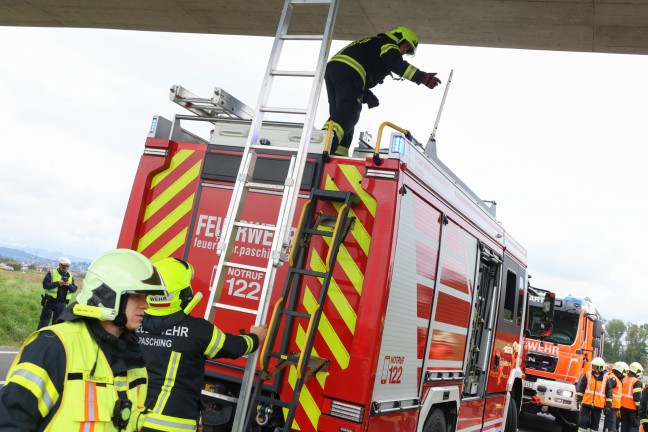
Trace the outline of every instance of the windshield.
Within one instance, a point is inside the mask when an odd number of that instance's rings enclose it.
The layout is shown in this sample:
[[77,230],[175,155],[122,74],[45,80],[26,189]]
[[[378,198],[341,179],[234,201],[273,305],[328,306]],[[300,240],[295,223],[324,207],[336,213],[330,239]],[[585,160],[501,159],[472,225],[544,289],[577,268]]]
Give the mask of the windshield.
[[[546,338],[546,340],[566,345],[572,345],[575,341],[578,329],[580,314],[577,313],[555,310],[554,315],[552,336]],[[538,306],[529,306],[529,322],[528,329],[530,333],[530,337],[537,340],[542,332],[541,326],[543,315],[542,308]]]

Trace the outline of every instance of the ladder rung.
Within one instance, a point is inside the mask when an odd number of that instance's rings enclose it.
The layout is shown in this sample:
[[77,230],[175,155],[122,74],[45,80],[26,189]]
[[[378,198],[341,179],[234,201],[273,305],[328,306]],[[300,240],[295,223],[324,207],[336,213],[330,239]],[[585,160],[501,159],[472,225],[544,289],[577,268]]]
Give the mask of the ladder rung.
[[304,269],[295,268],[291,268],[290,271],[297,274],[305,275],[324,278],[325,277],[326,277],[328,273],[324,272],[320,272]]
[[269,75],[276,76],[299,77],[314,77],[316,72],[312,71],[300,71],[280,70],[272,70]]
[[237,221],[238,222],[234,222],[234,226],[247,228],[254,229],[276,232],[277,229],[276,226],[270,225],[262,225],[256,224]]
[[268,268],[242,264],[240,263],[231,262],[227,261],[229,262],[224,262],[223,265],[224,266],[232,268],[237,268],[245,270],[256,271],[266,273]]
[[217,308],[231,310],[246,313],[253,315],[258,315],[258,310],[240,307],[227,304],[218,302],[212,305],[213,308]]
[[269,150],[278,151],[291,152],[295,153],[299,151],[299,147],[276,146],[270,144],[268,145],[255,144],[257,145],[250,145],[250,149],[261,150]]
[[[332,201],[340,202],[344,202],[349,192],[343,192],[331,190],[316,189],[313,193],[313,197],[318,199]],[[359,198],[354,194],[352,193],[351,202],[355,203],[359,202]]]
[[331,0],[291,0],[290,3],[293,4],[310,4],[329,5],[331,2]]
[[280,192],[284,190],[285,186],[286,185],[280,184],[275,184],[256,182],[246,182],[246,187],[250,188],[251,189],[257,189],[273,191],[278,191]]
[[258,401],[264,402],[270,405],[279,406],[283,408],[288,408],[292,405],[288,402],[284,402],[279,399],[267,397],[262,395],[259,395],[256,397]]
[[307,114],[307,109],[301,108],[291,108],[269,107],[262,107],[261,110],[263,112],[273,113],[286,114],[300,114],[304,115]]
[[323,39],[323,35],[303,35],[299,34],[301,35],[285,35],[281,36],[281,39],[286,40],[321,40]]
[[332,237],[333,232],[331,231],[325,231],[313,229],[307,228],[309,229],[302,229],[301,232],[303,234],[307,234],[318,235],[328,237]]
[[311,315],[311,314],[296,311],[292,310],[283,310],[279,313],[286,315],[299,318],[310,319]]
[[296,364],[300,361],[300,356],[298,355],[292,355],[282,354],[278,352],[273,351],[268,354],[271,357],[276,358],[285,362],[288,362],[288,364]]

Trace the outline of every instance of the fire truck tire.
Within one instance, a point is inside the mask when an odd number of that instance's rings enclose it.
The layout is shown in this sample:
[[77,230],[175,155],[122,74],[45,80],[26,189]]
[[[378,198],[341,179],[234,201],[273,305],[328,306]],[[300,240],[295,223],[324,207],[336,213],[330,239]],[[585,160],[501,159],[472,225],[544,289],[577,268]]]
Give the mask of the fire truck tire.
[[517,432],[518,415],[518,411],[517,406],[515,399],[511,397],[509,402],[504,432]]
[[446,432],[446,422],[445,417],[443,413],[440,409],[434,408],[431,412],[426,421],[422,432]]

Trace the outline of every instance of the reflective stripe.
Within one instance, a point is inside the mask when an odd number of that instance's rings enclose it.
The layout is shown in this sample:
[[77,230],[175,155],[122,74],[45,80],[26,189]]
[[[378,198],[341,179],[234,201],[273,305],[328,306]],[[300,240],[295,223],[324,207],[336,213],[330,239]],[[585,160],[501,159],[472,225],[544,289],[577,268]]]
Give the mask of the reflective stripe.
[[[637,410],[637,403],[634,399],[634,387],[637,381],[636,377],[626,376],[623,381],[623,386],[621,404],[622,407],[632,410]],[[641,390],[639,387],[638,389],[640,392]]]
[[411,81],[413,79],[414,75],[418,70],[417,68],[412,65],[408,65],[408,66],[403,75],[403,79],[404,78]]
[[149,413],[145,419],[143,427],[167,432],[172,432],[178,430],[183,430],[194,431],[198,429],[195,420],[169,416],[156,413]]
[[94,431],[95,425],[97,420],[98,406],[96,383],[91,381],[85,381],[85,398],[84,417],[85,421],[81,421],[79,427],[79,432],[90,432]]
[[356,60],[349,56],[342,54],[337,54],[331,58],[329,62],[333,61],[337,61],[346,64],[356,70],[361,77],[363,84],[363,88],[366,84],[366,72],[363,66]]
[[128,389],[127,379],[126,376],[117,376],[115,377],[114,378],[114,383],[116,391],[121,392],[126,392]]
[[247,344],[247,348],[244,355],[251,353],[254,346],[254,344],[253,340],[250,336],[244,335],[242,335]]
[[181,353],[173,351],[172,350],[164,382],[153,410],[156,413],[162,413],[163,410],[171,394],[171,390],[174,386],[176,377],[180,362]]
[[382,45],[380,54],[381,56],[390,50],[393,49],[397,50],[400,54],[400,49],[396,44],[390,43],[389,43]]
[[43,369],[32,363],[20,363],[9,377],[5,385],[7,385],[12,382],[23,387],[31,392],[38,401],[38,408],[40,413],[43,417],[47,416],[60,397],[58,392],[52,383],[47,372]]
[[225,337],[222,331],[215,327],[214,328],[212,333],[212,337],[204,353],[209,359],[215,357],[222,347],[225,341]]
[[342,127],[337,123],[332,120],[330,120],[326,122],[322,128],[322,130],[327,130],[329,126],[330,122],[331,123],[333,124],[332,129],[333,133],[337,136],[338,140],[338,144],[342,139],[344,137],[345,133]]

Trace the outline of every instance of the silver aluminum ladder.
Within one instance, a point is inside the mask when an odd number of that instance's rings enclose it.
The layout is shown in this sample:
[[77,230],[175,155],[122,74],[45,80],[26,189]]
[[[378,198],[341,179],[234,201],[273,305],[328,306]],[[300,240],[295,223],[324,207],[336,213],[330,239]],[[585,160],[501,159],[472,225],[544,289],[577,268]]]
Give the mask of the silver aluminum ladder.
[[[274,282],[276,268],[288,260],[290,225],[293,219],[307,157],[328,54],[338,8],[339,0],[286,0],[282,12],[247,140],[242,155],[241,162],[217,250],[219,259],[212,285],[205,318],[211,321],[217,307],[232,307],[218,302],[228,267],[261,272],[265,275],[257,310],[239,308],[235,310],[255,315],[255,326],[266,322],[271,290]],[[230,261],[238,228],[246,227],[270,231],[274,234],[269,258],[266,267],[247,265]],[[265,115],[270,113],[303,116],[303,128],[298,148],[263,145],[257,141]],[[253,225],[240,220],[248,192],[250,188],[283,193],[275,225]],[[268,107],[274,77],[311,78],[312,83],[307,107]],[[268,184],[252,181],[258,150],[278,150],[292,154],[284,185]],[[315,71],[277,70],[285,41],[321,41],[320,49]],[[289,24],[295,6],[306,7],[310,5],[329,6],[323,35],[288,34]],[[244,432],[249,412],[258,356],[258,350],[248,356],[240,391],[232,429],[233,432]]]

